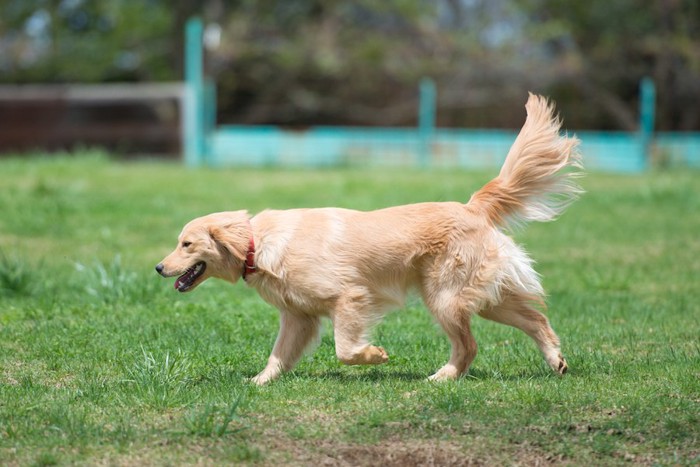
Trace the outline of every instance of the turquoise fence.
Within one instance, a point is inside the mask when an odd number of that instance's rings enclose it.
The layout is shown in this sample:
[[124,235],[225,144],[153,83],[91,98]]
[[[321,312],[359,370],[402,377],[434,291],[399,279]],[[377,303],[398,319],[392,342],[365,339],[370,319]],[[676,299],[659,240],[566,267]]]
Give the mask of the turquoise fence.
[[[436,93],[434,82],[426,78],[419,84],[420,99],[417,128],[314,127],[299,131],[270,126],[216,125],[216,93],[214,84],[205,79],[203,71],[202,22],[195,17],[186,24],[185,73],[186,88],[185,111],[183,127],[185,160],[188,165],[231,166],[283,166],[320,167],[341,165],[487,168],[500,167],[516,135],[516,131],[492,130],[445,129],[435,127]],[[640,85],[640,120],[638,132],[613,132],[581,131],[575,133],[582,141],[581,148],[586,168],[592,170],[635,173],[646,170],[652,166],[687,166],[700,168],[700,133],[653,133],[655,92],[653,82],[646,78]]]
[[[428,147],[428,157],[424,156],[425,146],[419,131],[411,129],[326,127],[316,127],[301,131],[284,130],[273,126],[221,126],[208,135],[209,150],[205,160],[210,165],[287,166],[329,166],[352,165],[375,166],[415,166],[481,168],[500,167],[516,135],[516,131],[435,129]],[[587,169],[622,172],[637,172],[645,170],[648,164],[639,135],[626,133],[578,132]],[[660,135],[654,143],[656,151],[662,147],[671,154],[668,158],[678,165],[684,162],[700,167],[700,159],[697,155],[700,143],[700,135],[690,138],[680,138],[675,135]]]

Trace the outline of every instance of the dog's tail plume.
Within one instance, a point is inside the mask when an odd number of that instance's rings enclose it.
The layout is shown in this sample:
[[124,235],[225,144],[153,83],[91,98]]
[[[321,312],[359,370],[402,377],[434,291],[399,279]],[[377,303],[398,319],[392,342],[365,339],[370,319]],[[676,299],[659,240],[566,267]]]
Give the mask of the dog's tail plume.
[[560,136],[561,121],[554,113],[554,107],[543,97],[530,94],[526,107],[527,113],[526,121],[510,150],[498,176],[489,182],[471,197],[469,204],[485,212],[488,218],[494,225],[504,228],[512,227],[532,221],[552,221],[583,192],[575,182],[575,178],[580,176],[582,167],[580,155],[577,150],[579,141],[576,137]]

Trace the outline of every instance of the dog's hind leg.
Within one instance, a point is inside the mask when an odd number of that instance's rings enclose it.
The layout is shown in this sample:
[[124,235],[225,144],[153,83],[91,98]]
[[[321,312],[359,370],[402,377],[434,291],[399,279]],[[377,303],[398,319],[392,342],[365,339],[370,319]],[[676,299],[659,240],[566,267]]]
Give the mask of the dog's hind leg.
[[282,311],[280,315],[280,330],[272,352],[265,369],[252,379],[253,383],[261,385],[278,377],[282,372],[292,369],[310,343],[316,339],[318,335],[320,324],[319,318],[315,316],[299,315]]
[[521,329],[535,341],[550,367],[559,374],[564,374],[568,369],[567,363],[560,351],[560,342],[558,337],[552,329],[546,316],[534,307],[532,298],[513,293],[505,297],[501,304],[484,310],[479,313],[484,318]]

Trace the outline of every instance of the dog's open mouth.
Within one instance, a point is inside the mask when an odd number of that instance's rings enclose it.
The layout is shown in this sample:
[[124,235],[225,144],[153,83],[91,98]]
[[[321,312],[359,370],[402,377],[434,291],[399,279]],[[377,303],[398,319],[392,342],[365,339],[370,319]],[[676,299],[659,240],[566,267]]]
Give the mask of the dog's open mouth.
[[204,272],[206,268],[206,263],[202,262],[198,262],[193,266],[191,267],[175,281],[174,287],[180,292],[184,292],[190,289],[195,282]]

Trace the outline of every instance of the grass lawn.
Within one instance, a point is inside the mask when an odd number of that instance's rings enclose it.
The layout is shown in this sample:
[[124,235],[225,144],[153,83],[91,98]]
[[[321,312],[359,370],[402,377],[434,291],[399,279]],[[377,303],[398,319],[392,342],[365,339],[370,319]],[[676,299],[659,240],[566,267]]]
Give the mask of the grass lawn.
[[289,373],[267,387],[256,388],[245,381],[263,368],[277,332],[278,313],[244,286],[210,280],[191,294],[177,294],[172,281],[158,277],[152,267],[173,248],[182,224],[194,217],[218,210],[332,206],[368,209],[421,201],[463,200],[495,174],[459,171],[323,170],[192,170],[166,163],[115,163],[102,156],[82,154],[78,157],[0,159],[0,465],[104,464],[135,465],[250,463],[312,465],[383,465],[548,464],[596,465],[633,464],[693,465],[700,461],[700,173],[690,171],[629,176],[590,174],[582,182],[588,193],[554,224],[534,224],[516,235],[536,260],[549,296],[549,315],[571,369],[563,378],[552,375],[533,343],[522,332],[476,318],[472,327],[481,348],[468,376],[456,382],[434,384],[424,379],[448,360],[449,344],[418,299],[388,317],[374,331],[374,343],[386,347],[391,361],[380,367],[346,367],[336,360],[330,326],[326,325],[319,347]]

